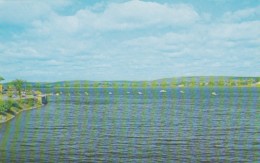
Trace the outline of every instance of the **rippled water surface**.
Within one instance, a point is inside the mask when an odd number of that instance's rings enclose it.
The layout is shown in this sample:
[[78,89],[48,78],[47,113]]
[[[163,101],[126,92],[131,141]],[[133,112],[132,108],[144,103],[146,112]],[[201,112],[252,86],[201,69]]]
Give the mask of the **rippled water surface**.
[[[74,89],[61,89],[63,95],[49,97],[49,104],[39,109],[23,112],[14,119],[0,126],[0,162],[204,162],[258,162],[259,158],[260,142],[259,144],[260,118],[259,89],[255,88],[180,88],[165,89],[166,93],[160,92],[161,89],[136,88],[132,89]],[[216,96],[211,93],[216,92]]]

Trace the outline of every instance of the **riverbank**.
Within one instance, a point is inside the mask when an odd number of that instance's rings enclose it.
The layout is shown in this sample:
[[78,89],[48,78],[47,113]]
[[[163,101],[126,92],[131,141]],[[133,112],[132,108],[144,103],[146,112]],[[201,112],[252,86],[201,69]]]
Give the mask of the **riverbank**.
[[43,100],[42,102],[42,98],[41,96],[41,100],[32,98],[26,99],[16,100],[12,100],[0,101],[0,124],[3,123],[7,122],[14,118],[22,112],[25,111],[34,109],[39,108],[45,105],[47,101],[47,97],[44,102]]
[[40,105],[28,108],[24,108],[16,112],[15,113],[14,115],[9,113],[5,113],[6,115],[7,116],[0,115],[0,124],[5,123],[11,120],[21,113],[21,112],[30,110],[39,108],[45,105],[42,105],[44,104]]

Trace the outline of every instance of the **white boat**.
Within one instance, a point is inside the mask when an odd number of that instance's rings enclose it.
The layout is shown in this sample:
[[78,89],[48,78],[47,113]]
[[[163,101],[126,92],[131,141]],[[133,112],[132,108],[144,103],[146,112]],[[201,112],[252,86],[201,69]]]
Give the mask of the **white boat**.
[[110,95],[112,95],[112,92],[109,92]]
[[127,92],[127,94],[130,94],[130,92]]
[[210,93],[215,96],[218,94],[215,92]]
[[89,95],[88,92],[85,92],[85,95]]
[[142,92],[138,92],[139,96],[140,95],[144,94]]
[[180,93],[183,93],[181,94],[185,93],[185,92],[181,90]]
[[61,94],[57,93],[56,92],[56,96],[59,96]]
[[160,90],[160,93],[166,93],[168,91],[164,90]]

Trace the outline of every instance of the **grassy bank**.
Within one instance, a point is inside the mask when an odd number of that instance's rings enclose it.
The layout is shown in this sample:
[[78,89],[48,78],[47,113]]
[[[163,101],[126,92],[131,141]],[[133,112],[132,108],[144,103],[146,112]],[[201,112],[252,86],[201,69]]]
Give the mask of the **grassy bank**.
[[42,106],[43,105],[39,102],[38,102],[32,98],[28,99],[14,100],[11,99],[7,100],[0,100],[0,123],[3,123],[8,121],[13,118],[18,114],[23,111]]

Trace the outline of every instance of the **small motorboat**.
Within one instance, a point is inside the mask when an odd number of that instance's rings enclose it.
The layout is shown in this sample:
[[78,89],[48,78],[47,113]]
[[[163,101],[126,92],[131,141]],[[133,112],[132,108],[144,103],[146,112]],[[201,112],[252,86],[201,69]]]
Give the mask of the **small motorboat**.
[[164,90],[160,90],[160,93],[166,93],[168,91]]
[[218,94],[215,92],[210,93],[215,96]]

